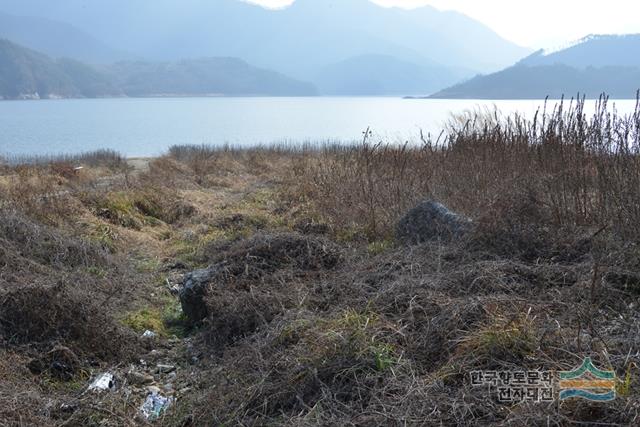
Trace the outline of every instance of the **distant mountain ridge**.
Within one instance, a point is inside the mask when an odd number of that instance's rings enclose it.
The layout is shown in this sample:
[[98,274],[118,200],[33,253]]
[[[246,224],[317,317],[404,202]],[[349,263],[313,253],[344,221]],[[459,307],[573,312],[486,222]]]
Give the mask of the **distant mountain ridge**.
[[599,97],[603,93],[617,99],[633,99],[640,88],[640,68],[630,67],[608,67],[579,69],[561,64],[533,66],[519,65],[487,76],[480,76],[436,93],[430,98],[449,99],[543,99],[547,97],[557,100],[563,96],[574,96],[581,94],[591,99]]
[[66,57],[90,63],[107,63],[127,59],[133,59],[133,55],[114,49],[87,33],[69,24],[44,18],[10,15],[0,12],[0,38],[10,40],[18,44],[46,54],[52,57]]
[[[468,77],[478,72],[489,72],[512,64],[532,52],[502,38],[486,26],[459,13],[441,11],[427,6],[412,10],[382,7],[367,0],[297,0],[289,7],[279,10],[271,10],[237,0],[92,0],[67,0],[54,2],[50,0],[10,0],[0,3],[0,12],[16,15],[31,16],[67,23],[118,51],[131,52],[138,59],[173,62],[182,58],[231,57],[240,58],[256,66],[277,71],[297,79],[335,88],[349,81],[353,73],[348,63],[360,61],[366,55],[389,58],[388,62],[377,63],[395,72],[384,79],[376,78],[378,85],[371,86],[368,95],[386,93],[408,69],[407,64],[413,64],[430,73],[422,93],[444,87],[453,83],[452,79],[442,79],[448,73],[457,77]],[[47,34],[46,27],[31,26],[32,37],[56,40],[56,34]],[[336,70],[336,64],[346,65],[345,75],[336,75],[333,83],[319,72]],[[348,87],[343,93],[359,91]],[[65,42],[56,45],[64,49]],[[461,68],[468,71],[460,76]],[[441,82],[436,87],[430,82]],[[371,71],[364,69],[363,76]]]
[[468,70],[456,70],[436,64],[428,66],[401,60],[392,56],[382,55],[361,55],[321,68],[312,80],[323,95],[340,95],[363,96],[367,95],[388,96],[400,96],[410,94],[422,94],[440,89],[456,82],[469,75]]
[[331,64],[354,56],[366,54],[389,54],[417,62],[420,57],[448,66],[467,67],[481,72],[508,66],[531,52],[505,40],[486,26],[459,13],[440,10],[427,6],[411,10],[383,7],[366,0],[297,0],[287,8],[272,10],[238,0],[154,0],[92,0],[89,7],[86,0],[21,0],[1,2],[0,11],[16,15],[41,17],[68,23],[83,30],[110,46],[154,60],[175,60],[186,57],[227,56],[238,57],[260,66],[276,69],[285,59],[293,65],[288,71]]
[[640,34],[630,34],[626,35],[589,35],[571,46],[551,53],[540,50],[521,60],[518,64],[532,66],[562,64],[577,68],[614,66],[627,67],[640,67]]
[[0,40],[0,99],[7,99],[74,98],[74,97],[82,97],[121,96],[121,92],[110,82],[109,78],[90,67],[76,61],[64,59],[60,60],[54,60],[40,53],[17,45],[6,40]]
[[472,79],[437,92],[431,98],[494,99],[542,99],[546,97],[557,98],[564,96],[574,96],[579,93],[589,98],[598,98],[603,92],[614,98],[625,99],[635,99],[640,88],[640,58],[633,52],[640,52],[640,34],[621,36],[589,36],[573,46],[549,54],[539,51],[520,61],[515,65],[499,72],[483,76],[477,76]]
[[234,58],[210,58],[172,63],[122,62],[109,66],[93,67],[72,59],[53,59],[46,55],[20,46],[7,40],[0,39],[0,99],[31,99],[86,98],[130,96],[249,96],[286,96],[315,95],[316,91],[313,85],[294,80],[278,73],[253,67],[245,62]]
[[129,96],[165,96],[169,95],[190,96],[251,96],[308,96],[317,94],[316,88],[312,84],[299,81],[285,76],[279,73],[254,67],[240,59],[223,57],[224,58],[206,58],[173,62],[122,62],[112,65],[108,69],[113,81]]

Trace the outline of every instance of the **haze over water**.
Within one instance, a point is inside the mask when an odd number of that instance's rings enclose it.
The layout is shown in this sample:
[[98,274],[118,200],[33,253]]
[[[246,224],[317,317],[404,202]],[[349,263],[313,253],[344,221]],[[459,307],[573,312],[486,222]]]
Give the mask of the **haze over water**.
[[[331,98],[321,97],[299,98],[248,98],[190,98],[69,100],[0,102],[0,153],[14,155],[74,153],[99,149],[113,149],[131,157],[160,155],[173,144],[216,144],[251,145],[278,142],[320,142],[333,141],[348,142],[360,140],[365,129],[370,126],[377,138],[388,142],[419,141],[420,129],[437,135],[450,115],[480,106],[496,106],[506,115],[517,111],[531,117],[544,101],[405,100],[396,98]],[[620,113],[628,113],[634,110],[635,100],[613,101]],[[587,101],[587,113],[593,109],[596,101]]]

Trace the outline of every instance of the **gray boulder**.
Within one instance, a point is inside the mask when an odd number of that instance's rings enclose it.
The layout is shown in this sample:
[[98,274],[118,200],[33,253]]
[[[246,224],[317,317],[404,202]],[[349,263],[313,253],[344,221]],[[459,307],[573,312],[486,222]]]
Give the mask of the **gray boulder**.
[[208,314],[208,310],[205,301],[205,297],[207,293],[207,288],[219,272],[219,266],[215,265],[208,268],[193,271],[185,275],[182,288],[179,293],[179,297],[183,312],[192,323],[198,322],[206,318]]
[[396,227],[396,239],[403,244],[411,245],[434,241],[450,241],[463,235],[471,228],[471,222],[468,218],[451,211],[443,205],[437,202],[430,200],[425,200],[410,210],[401,218]]

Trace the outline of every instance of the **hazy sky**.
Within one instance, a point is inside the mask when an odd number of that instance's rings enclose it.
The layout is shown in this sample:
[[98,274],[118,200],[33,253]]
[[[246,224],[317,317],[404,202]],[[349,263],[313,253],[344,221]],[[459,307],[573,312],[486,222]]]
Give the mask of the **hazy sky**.
[[[528,47],[557,47],[592,33],[640,33],[640,1],[635,0],[464,0],[371,0],[385,6],[417,7],[423,5],[431,5],[444,10],[457,10],[486,24],[507,39]],[[281,7],[291,4],[294,0],[246,0],[269,7]]]

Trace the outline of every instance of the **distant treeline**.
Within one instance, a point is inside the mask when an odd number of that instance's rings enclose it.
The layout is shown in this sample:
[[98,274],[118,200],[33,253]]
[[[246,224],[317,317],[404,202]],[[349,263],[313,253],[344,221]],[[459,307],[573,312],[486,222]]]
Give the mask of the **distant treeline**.
[[297,81],[278,73],[253,67],[241,60],[232,58],[211,58],[170,63],[130,62],[120,62],[114,65],[94,67],[72,59],[53,59],[41,53],[25,48],[6,40],[0,40],[0,99],[87,98],[133,96],[219,96],[232,95],[299,96],[316,94],[314,85]]

